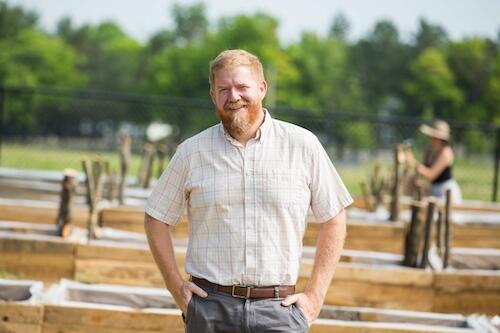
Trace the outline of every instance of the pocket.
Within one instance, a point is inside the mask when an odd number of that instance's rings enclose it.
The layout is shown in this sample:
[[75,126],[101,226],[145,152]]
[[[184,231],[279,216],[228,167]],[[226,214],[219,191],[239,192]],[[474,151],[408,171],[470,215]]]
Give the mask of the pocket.
[[293,310],[294,310],[293,312],[297,314],[297,315],[300,319],[304,325],[304,327],[310,328],[309,327],[309,323],[307,318],[303,311],[295,304],[291,304]]
[[305,190],[301,186],[301,182],[300,175],[297,171],[293,170],[273,169],[275,170],[269,170],[262,174],[260,178],[260,182],[258,190],[262,195],[265,204],[268,203],[274,206],[279,206],[288,207],[296,205],[299,201],[301,190]]
[[192,316],[193,313],[195,308],[194,306],[195,298],[195,294],[193,294],[189,302],[187,307],[186,314],[182,313],[182,317],[185,324],[189,321]]

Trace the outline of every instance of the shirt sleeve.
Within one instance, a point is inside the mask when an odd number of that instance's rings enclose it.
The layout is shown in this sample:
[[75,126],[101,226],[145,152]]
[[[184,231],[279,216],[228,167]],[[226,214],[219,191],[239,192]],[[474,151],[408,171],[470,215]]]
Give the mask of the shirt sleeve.
[[336,216],[342,210],[351,204],[353,200],[329,157],[321,144],[316,137],[313,142],[313,146],[311,162],[311,176],[309,185],[311,193],[311,210],[315,218],[315,222],[320,223],[325,222]]
[[177,150],[164,171],[152,193],[146,202],[145,213],[162,222],[170,225],[174,225],[178,224],[183,213],[186,205],[185,187],[188,171],[186,160],[183,153],[182,144]]

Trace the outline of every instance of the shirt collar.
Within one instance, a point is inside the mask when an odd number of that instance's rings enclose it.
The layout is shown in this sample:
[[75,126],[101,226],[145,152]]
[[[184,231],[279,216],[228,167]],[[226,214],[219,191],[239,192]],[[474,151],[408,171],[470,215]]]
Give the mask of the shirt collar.
[[257,131],[256,139],[260,142],[258,143],[262,143],[265,137],[267,136],[272,123],[272,118],[270,114],[266,108],[263,108],[265,114],[264,115],[264,121]]

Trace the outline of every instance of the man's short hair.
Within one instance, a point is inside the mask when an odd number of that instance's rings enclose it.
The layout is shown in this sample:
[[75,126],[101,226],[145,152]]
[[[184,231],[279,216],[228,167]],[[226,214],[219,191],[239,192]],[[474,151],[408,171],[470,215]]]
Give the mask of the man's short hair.
[[249,66],[254,74],[256,75],[259,80],[264,80],[263,67],[258,57],[244,50],[240,49],[234,49],[232,50],[226,50],[221,52],[215,59],[211,61],[210,66],[210,72],[209,79],[210,87],[212,88],[215,73],[217,70],[234,68],[240,66]]

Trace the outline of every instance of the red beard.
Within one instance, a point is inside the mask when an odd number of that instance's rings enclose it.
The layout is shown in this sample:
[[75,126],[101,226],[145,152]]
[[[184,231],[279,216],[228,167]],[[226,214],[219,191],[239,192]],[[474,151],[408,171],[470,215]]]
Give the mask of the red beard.
[[[233,137],[242,135],[243,134],[256,123],[262,111],[262,105],[259,103],[254,103],[252,104],[245,101],[241,101],[234,103],[226,103],[223,110],[217,109],[217,114],[227,132]],[[233,111],[242,107],[246,107],[247,111]]]

